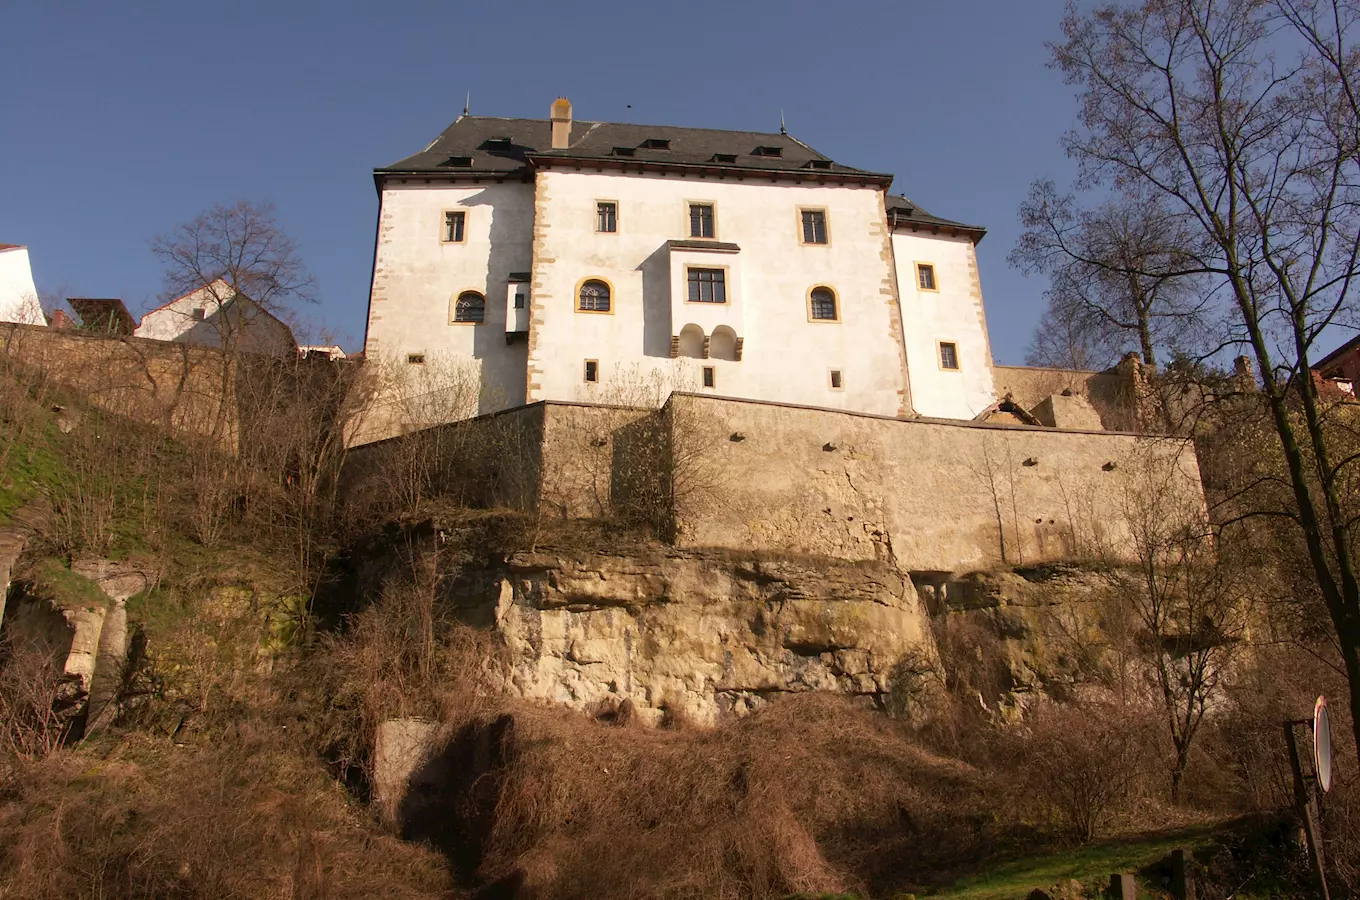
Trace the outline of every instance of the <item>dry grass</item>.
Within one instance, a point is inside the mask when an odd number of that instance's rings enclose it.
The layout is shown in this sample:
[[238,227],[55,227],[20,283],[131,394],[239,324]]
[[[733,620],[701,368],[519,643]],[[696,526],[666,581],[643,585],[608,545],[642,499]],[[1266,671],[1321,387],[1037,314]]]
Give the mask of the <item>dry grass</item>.
[[[795,892],[874,890],[903,885],[986,848],[990,831],[981,777],[968,766],[930,754],[887,718],[827,695],[806,695],[777,703],[749,718],[715,729],[652,729],[593,721],[565,712],[523,706],[484,727],[498,738],[492,753],[465,728],[431,765],[454,774],[412,829],[467,864],[480,862],[476,875],[537,898],[763,898]],[[480,850],[479,859],[466,857],[469,841]]]
[[434,853],[380,834],[320,766],[288,751],[237,739],[209,748],[176,747],[166,742],[132,738],[103,759],[68,751],[12,768],[0,783],[0,896],[42,900],[49,898],[296,898],[430,898],[451,896],[445,865]]

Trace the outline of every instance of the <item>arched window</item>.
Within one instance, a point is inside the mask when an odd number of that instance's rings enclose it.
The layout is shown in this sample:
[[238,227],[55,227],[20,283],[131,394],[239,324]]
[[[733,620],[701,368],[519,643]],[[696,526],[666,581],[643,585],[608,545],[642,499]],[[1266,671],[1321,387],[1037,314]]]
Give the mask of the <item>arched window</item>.
[[697,325],[692,323],[686,325],[682,328],[678,337],[678,355],[682,357],[704,359],[704,351],[705,335],[702,329]]
[[810,293],[810,312],[812,320],[836,321],[839,317],[835,293],[827,287],[816,287]]
[[579,311],[600,312],[609,312],[611,308],[611,294],[609,285],[602,280],[591,279],[582,283],[579,292],[579,300],[578,307]]
[[715,327],[710,338],[710,357],[714,359],[737,361],[737,336],[733,329],[725,325]]
[[453,321],[459,323],[483,323],[485,314],[485,299],[483,295],[475,291],[466,291],[459,294],[454,305]]

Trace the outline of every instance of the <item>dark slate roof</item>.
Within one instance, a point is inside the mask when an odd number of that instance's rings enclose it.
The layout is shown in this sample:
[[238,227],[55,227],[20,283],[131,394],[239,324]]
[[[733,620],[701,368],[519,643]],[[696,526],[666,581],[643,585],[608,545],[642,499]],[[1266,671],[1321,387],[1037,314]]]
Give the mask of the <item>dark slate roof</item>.
[[890,220],[898,227],[911,227],[915,229],[941,230],[974,237],[979,243],[987,231],[982,226],[970,225],[941,218],[928,213],[904,196],[887,195],[886,200],[886,209]]
[[[554,159],[583,160],[609,160],[750,170],[858,176],[890,182],[891,176],[843,166],[786,134],[578,121],[573,122],[569,148],[560,151],[551,149],[551,123],[546,119],[531,119],[461,116],[424,150],[375,171],[377,175],[409,173],[490,174],[518,172],[531,163],[550,164]],[[643,146],[649,140],[668,142],[665,150]],[[756,155],[761,147],[778,148],[780,155]]]

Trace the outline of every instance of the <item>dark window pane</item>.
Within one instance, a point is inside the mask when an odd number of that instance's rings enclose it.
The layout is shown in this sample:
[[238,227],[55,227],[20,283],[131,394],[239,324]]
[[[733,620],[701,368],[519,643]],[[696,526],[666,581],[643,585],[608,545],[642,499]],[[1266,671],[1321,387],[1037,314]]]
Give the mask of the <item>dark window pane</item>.
[[616,231],[616,205],[613,203],[602,203],[597,204],[597,231],[612,233]]
[[692,302],[726,303],[725,283],[725,271],[720,269],[712,269],[690,268],[688,272],[688,299]]
[[811,311],[813,319],[833,320],[837,319],[835,295],[828,289],[824,288],[817,288],[811,292]]
[[456,299],[454,321],[459,322],[475,322],[479,323],[484,321],[485,305],[484,298],[476,292],[465,292]]
[[465,213],[461,212],[446,212],[445,235],[445,240],[451,242],[462,242],[464,234]]
[[585,311],[609,312],[611,300],[609,286],[601,280],[591,280],[584,283],[580,289],[579,302],[579,309]]
[[711,205],[692,204],[690,208],[690,225],[692,237],[713,238],[715,233],[714,226],[714,211]]
[[827,243],[825,213],[821,211],[809,210],[802,212],[803,234],[804,243],[823,244]]

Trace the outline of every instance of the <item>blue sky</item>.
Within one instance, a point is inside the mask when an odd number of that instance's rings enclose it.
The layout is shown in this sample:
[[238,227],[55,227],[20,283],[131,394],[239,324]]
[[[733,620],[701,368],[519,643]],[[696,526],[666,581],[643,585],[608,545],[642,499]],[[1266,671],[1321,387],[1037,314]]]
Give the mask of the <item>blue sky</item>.
[[214,203],[248,199],[273,202],[319,284],[321,303],[303,311],[356,350],[363,336],[376,210],[371,171],[420,149],[459,114],[469,90],[474,114],[545,117],[553,97],[567,94],[581,120],[623,120],[631,103],[633,122],[775,131],[782,108],[791,133],[844,164],[897,174],[894,189],[942,216],[988,227],[978,257],[996,361],[1020,363],[1042,305],[1043,283],[1011,271],[1005,260],[1017,237],[1016,209],[1034,177],[1071,177],[1057,140],[1074,122],[1073,94],[1046,65],[1044,42],[1056,36],[1062,0],[767,2],[452,2],[57,2],[6,0],[0,29],[0,242],[28,244],[39,289],[69,296],[122,296],[134,312],[155,304],[162,278],[147,242]]

